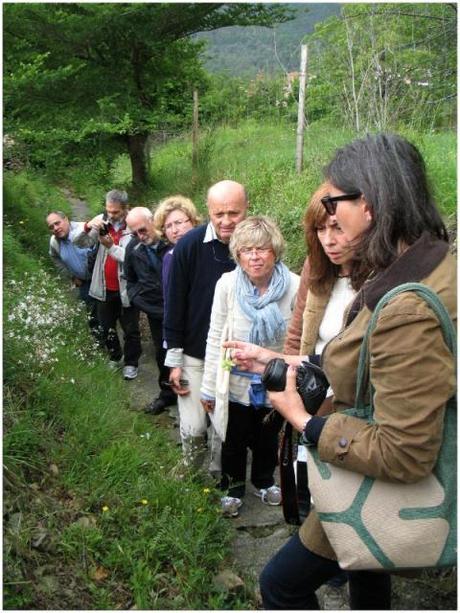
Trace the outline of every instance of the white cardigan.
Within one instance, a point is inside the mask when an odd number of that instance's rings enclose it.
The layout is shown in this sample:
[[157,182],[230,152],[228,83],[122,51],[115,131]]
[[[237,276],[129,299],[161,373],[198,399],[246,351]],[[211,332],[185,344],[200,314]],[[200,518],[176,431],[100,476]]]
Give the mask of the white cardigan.
[[[235,288],[236,278],[236,270],[231,272],[223,274],[216,284],[212,308],[210,326],[207,339],[204,372],[201,389],[201,393],[209,397],[215,397],[216,380],[221,354],[222,333],[228,317],[232,316],[233,334],[231,340],[247,341],[251,324],[240,308],[236,296]],[[300,277],[290,271],[290,281],[289,286],[283,297],[277,302],[285,321],[287,330],[292,314],[299,285]],[[250,405],[248,392],[251,380],[247,377],[231,374],[229,386],[229,400],[246,405]],[[278,352],[282,352],[284,341],[284,335],[278,343],[270,344],[268,348]]]

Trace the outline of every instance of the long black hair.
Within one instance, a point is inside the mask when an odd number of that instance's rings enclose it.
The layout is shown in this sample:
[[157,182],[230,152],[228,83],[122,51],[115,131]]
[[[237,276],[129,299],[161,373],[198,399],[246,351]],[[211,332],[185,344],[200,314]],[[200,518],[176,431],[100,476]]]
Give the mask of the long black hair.
[[346,193],[361,191],[372,212],[372,221],[370,227],[359,239],[356,254],[366,267],[376,271],[386,268],[398,257],[401,244],[412,245],[425,231],[437,238],[448,242],[448,234],[434,201],[429,187],[424,160],[416,147],[401,136],[388,133],[383,133],[358,139],[336,151],[334,158],[324,169],[325,177],[338,189]]

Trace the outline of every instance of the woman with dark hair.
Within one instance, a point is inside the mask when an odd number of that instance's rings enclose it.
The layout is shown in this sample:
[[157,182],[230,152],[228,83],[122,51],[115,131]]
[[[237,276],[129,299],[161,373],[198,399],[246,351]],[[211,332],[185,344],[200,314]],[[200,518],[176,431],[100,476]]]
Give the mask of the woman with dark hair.
[[[321,459],[346,470],[392,482],[415,483],[431,473],[440,450],[445,406],[455,389],[455,366],[453,357],[445,343],[437,316],[417,293],[406,292],[391,299],[380,315],[370,340],[372,356],[369,375],[374,391],[374,424],[340,413],[343,409],[354,406],[358,358],[363,337],[376,304],[387,291],[405,282],[421,282],[433,290],[456,321],[456,264],[448,249],[447,232],[429,191],[424,162],[416,147],[398,135],[382,134],[357,140],[337,151],[324,173],[332,188],[322,201],[328,214],[334,215],[363,265],[372,271],[349,310],[342,331],[324,348],[322,365],[334,393],[334,413],[327,418],[309,415],[295,389],[295,368],[289,366],[285,391],[269,393],[271,403],[305,438],[310,445],[316,445]],[[264,605],[267,609],[318,609],[315,590],[339,570],[335,555],[314,509],[295,536],[268,563],[261,575],[261,588]],[[349,572],[351,609],[388,609],[392,606],[389,574],[366,571]],[[270,359],[260,347],[233,342],[233,359],[246,367],[257,362],[262,365]]]

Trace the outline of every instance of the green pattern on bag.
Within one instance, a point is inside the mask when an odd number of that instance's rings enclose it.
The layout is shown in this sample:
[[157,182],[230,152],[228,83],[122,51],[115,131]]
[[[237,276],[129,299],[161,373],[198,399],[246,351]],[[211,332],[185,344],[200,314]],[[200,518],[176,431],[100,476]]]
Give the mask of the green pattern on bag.
[[[400,508],[398,517],[406,521],[425,519],[445,519],[449,525],[449,531],[441,554],[435,566],[443,567],[456,565],[457,525],[457,449],[456,443],[457,425],[456,397],[454,396],[446,403],[443,431],[443,440],[433,473],[445,492],[442,503],[435,506]],[[370,364],[369,340],[374,329],[381,309],[393,298],[402,292],[413,291],[427,302],[439,319],[444,339],[455,359],[456,355],[456,333],[451,319],[445,307],[436,294],[427,286],[417,283],[405,283],[391,290],[382,297],[375,308],[362,343],[358,365],[356,395],[357,405],[353,408],[344,410],[343,413],[366,420],[370,423],[374,423],[373,386],[367,383]],[[362,517],[362,510],[376,480],[370,477],[362,476],[362,482],[354,499],[349,507],[343,511],[331,513],[317,511],[320,521],[326,523],[345,524],[352,527],[365,546],[384,569],[394,569],[398,566],[386,556],[364,524]],[[328,464],[319,459],[317,449],[309,447],[309,452],[323,480],[330,480],[332,475]],[[369,404],[364,401],[367,395]]]
[[[364,524],[361,518],[361,510],[374,484],[374,479],[370,477],[363,477],[363,481],[350,507],[344,511],[335,513],[317,513],[322,522],[330,522],[343,523],[349,525],[355,530],[359,537],[366,545],[374,557],[380,562],[383,567],[392,568],[395,566],[388,557],[387,557]],[[319,459],[317,448],[310,448],[309,450],[321,475],[326,464]],[[330,469],[328,478],[330,478],[331,474]]]

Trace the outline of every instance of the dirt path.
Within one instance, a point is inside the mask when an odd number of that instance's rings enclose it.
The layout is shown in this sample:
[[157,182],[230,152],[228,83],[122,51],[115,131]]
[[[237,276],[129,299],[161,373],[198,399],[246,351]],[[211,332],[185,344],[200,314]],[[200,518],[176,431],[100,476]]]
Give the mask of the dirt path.
[[89,208],[87,202],[78,198],[67,188],[62,188],[60,190],[65,197],[69,203],[72,209],[72,217],[77,221],[82,221],[88,218],[89,214]]
[[[264,505],[257,497],[252,494],[250,482],[248,482],[246,495],[238,518],[228,520],[235,529],[235,536],[233,544],[234,566],[233,571],[242,578],[247,587],[257,586],[259,574],[266,563],[279,548],[284,544],[291,534],[290,528],[285,524],[281,508]],[[153,345],[147,335],[147,328],[140,324],[145,331],[142,335],[143,353],[140,360],[138,376],[136,380],[128,382],[130,393],[132,410],[139,410],[158,393],[157,376],[158,371],[153,356]],[[177,407],[170,407],[168,411],[157,417],[152,417],[152,422],[171,430],[173,443],[179,444],[178,415]]]

